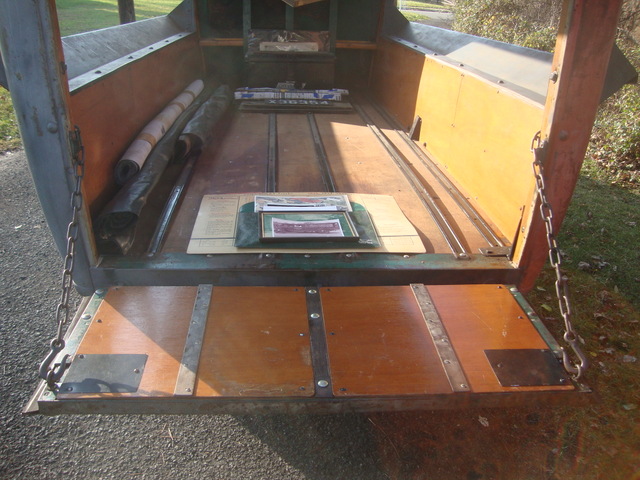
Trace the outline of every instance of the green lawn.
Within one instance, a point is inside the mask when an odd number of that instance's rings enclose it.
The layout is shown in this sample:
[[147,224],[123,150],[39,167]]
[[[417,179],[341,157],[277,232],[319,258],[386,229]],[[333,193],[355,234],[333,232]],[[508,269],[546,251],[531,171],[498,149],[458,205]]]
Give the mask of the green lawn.
[[448,12],[452,10],[448,6],[433,2],[428,1],[412,0],[400,0],[398,3],[398,7],[402,10],[434,11],[441,11]]
[[[119,23],[117,0],[57,0],[56,4],[57,8],[61,32],[63,36],[113,26]],[[166,14],[179,4],[180,0],[135,0],[136,21]]]

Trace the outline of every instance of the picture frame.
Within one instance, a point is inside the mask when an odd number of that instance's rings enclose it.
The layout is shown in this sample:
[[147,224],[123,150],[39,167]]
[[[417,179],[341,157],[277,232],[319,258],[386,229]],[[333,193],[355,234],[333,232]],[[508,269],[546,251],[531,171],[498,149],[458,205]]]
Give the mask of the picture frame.
[[291,212],[260,212],[260,242],[357,242],[360,237],[348,212],[334,212],[311,212],[307,213]]

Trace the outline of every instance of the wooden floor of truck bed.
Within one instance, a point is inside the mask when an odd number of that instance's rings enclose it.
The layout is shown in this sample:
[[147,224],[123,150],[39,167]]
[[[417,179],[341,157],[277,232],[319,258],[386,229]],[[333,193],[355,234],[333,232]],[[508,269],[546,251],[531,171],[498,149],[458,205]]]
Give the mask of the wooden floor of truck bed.
[[[189,185],[163,247],[163,252],[185,252],[203,195],[273,191],[286,192],[323,192],[328,190],[323,180],[322,159],[324,155],[337,192],[392,195],[410,222],[415,226],[428,253],[478,253],[479,249],[498,246],[494,240],[485,238],[477,227],[478,223],[467,214],[452,195],[451,189],[441,183],[427,167],[428,160],[403,131],[392,127],[371,104],[363,103],[348,113],[250,113],[239,110],[234,112],[224,138],[214,140],[199,158]],[[461,246],[459,250],[452,249],[442,231],[442,222],[453,232]],[[398,164],[398,160],[409,165],[420,184],[412,184]],[[276,173],[274,184],[268,185],[269,148]],[[441,219],[440,225],[424,206],[429,202],[438,209]],[[501,238],[499,231],[494,236]]]
[[[158,250],[150,254],[147,249],[162,206],[146,216],[147,228],[138,228],[136,243],[127,256],[103,256],[93,273],[95,288],[112,285],[195,285],[209,283],[220,285],[333,285],[337,286],[378,285],[489,283],[517,284],[521,272],[509,261],[510,244],[473,201],[428,158],[423,149],[379,107],[367,101],[352,102],[354,109],[346,113],[311,112],[307,113],[250,113],[234,107],[224,122],[226,128],[205,147],[195,164],[189,181],[170,221]],[[406,218],[415,228],[424,247],[424,253],[397,251],[386,253],[368,252],[333,254],[318,249],[300,254],[289,254],[276,250],[262,254],[239,250],[230,254],[192,254],[186,253],[203,197],[209,195],[273,192],[328,192],[392,196]]]

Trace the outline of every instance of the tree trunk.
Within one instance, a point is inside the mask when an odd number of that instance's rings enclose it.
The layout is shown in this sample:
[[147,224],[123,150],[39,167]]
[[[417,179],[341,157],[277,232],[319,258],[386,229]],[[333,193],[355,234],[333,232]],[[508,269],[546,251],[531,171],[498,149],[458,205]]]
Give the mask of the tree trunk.
[[135,17],[134,0],[118,0],[118,6],[119,12],[120,24],[135,22]]

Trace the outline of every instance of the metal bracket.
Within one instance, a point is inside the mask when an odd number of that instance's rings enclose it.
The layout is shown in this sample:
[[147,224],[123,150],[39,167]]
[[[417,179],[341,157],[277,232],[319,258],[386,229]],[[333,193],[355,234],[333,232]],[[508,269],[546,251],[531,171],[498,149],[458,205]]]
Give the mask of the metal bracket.
[[470,391],[469,383],[466,377],[443,324],[432,300],[426,288],[423,284],[411,284],[411,287],[421,311],[428,329],[431,335],[435,346],[450,384],[454,392],[466,392]]
[[511,253],[511,247],[507,246],[499,246],[495,247],[486,247],[480,248],[480,251],[483,256],[490,257],[510,257]]
[[328,357],[328,348],[325,330],[320,291],[318,287],[305,287],[310,338],[312,363],[314,375],[315,393],[315,397],[333,397],[333,390]]
[[571,385],[569,378],[563,370],[562,366],[552,351],[547,349],[497,349],[493,350],[485,350],[485,354],[502,387],[537,386],[554,386]]
[[200,355],[202,348],[203,340],[213,289],[213,285],[199,285],[197,294],[193,309],[191,320],[175,387],[174,395],[179,396],[189,396],[193,395],[195,387]]
[[73,360],[64,381],[60,387],[59,394],[96,393],[134,393],[138,390],[148,356],[144,354],[78,354]]

